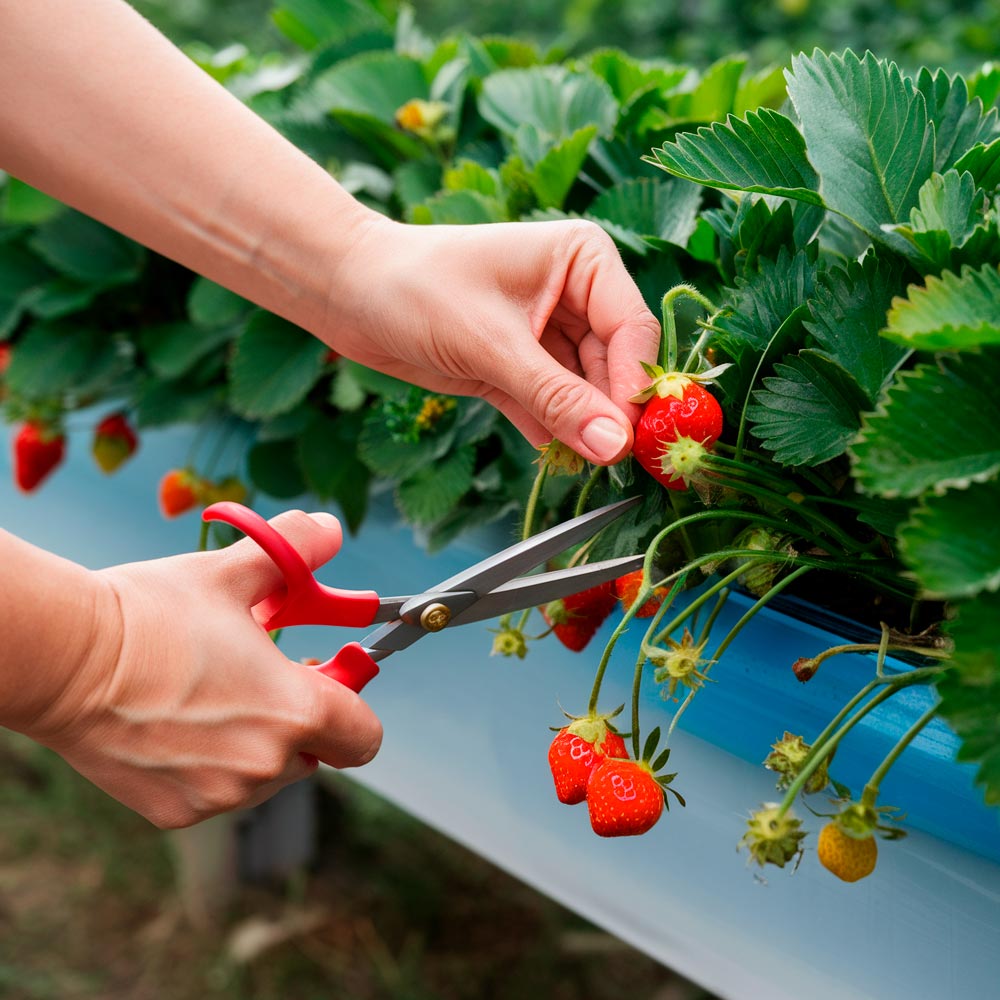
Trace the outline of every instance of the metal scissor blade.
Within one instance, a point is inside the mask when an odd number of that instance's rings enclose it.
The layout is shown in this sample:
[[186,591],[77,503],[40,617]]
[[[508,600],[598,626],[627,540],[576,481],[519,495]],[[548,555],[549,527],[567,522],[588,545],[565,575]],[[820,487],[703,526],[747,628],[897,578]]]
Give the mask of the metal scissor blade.
[[641,502],[642,497],[634,497],[605,506],[559,524],[547,530],[515,544],[485,559],[428,590],[437,592],[470,590],[484,596],[545,562],[573,545],[589,537]]
[[588,589],[642,567],[644,560],[643,553],[592,564],[544,573],[509,581],[483,596],[467,610],[453,617],[449,625],[460,625],[489,619],[526,608],[543,605],[553,600]]

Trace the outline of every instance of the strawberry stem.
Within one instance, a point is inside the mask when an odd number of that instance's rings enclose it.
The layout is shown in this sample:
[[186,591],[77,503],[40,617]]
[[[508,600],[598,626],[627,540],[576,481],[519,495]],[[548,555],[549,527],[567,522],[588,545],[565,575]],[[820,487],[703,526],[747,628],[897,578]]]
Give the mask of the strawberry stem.
[[604,470],[604,466],[596,466],[581,489],[575,508],[575,516],[580,516],[585,512],[587,503],[593,490],[600,478]]
[[[678,357],[678,350],[676,320],[676,303],[678,299],[686,297],[695,301],[711,314],[716,311],[714,304],[695,287],[688,284],[679,284],[670,289],[663,297],[661,305],[662,324],[664,336],[661,348],[661,365],[666,372],[671,373],[677,371]],[[689,355],[683,371],[687,373],[693,363],[692,359],[696,356],[693,350]],[[699,338],[698,345],[703,341]]]
[[935,715],[939,704],[935,702],[913,723],[882,761],[865,786],[862,801],[874,806],[879,790],[880,784],[897,759],[918,734],[922,731]]

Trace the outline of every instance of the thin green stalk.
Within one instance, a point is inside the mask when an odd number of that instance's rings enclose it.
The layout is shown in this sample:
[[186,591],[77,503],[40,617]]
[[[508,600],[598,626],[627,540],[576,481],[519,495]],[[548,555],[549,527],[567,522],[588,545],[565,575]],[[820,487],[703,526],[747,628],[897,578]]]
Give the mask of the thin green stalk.
[[925,711],[911,726],[882,761],[865,786],[862,799],[867,804],[874,806],[879,790],[880,784],[897,759],[918,734],[922,731],[935,715],[939,705],[936,703],[928,707]]
[[597,466],[591,473],[581,489],[575,508],[575,516],[581,516],[586,510],[587,503],[592,492],[604,471],[605,467],[601,466]]
[[717,599],[716,604],[705,623],[699,635],[697,645],[701,645],[707,642],[714,624],[725,605],[731,592],[727,589],[724,589],[719,592]]
[[[679,298],[686,297],[695,301],[711,314],[716,311],[714,304],[695,287],[687,284],[680,284],[670,289],[662,298],[661,311],[664,336],[661,348],[661,364],[665,371],[672,372],[677,371],[678,355],[676,320],[676,302]],[[690,370],[686,365],[684,372]]]
[[[901,689],[926,681],[941,673],[942,667],[916,669],[890,678],[876,679],[865,686],[868,690],[881,686],[882,690],[859,708],[829,736],[818,738],[814,744],[805,764],[790,786],[779,808],[779,816],[784,815],[817,768],[836,749],[840,742],[861,719]],[[824,731],[824,735],[831,730],[833,723]],[[859,699],[856,695],[852,702],[856,704]],[[843,710],[838,717],[845,715]]]

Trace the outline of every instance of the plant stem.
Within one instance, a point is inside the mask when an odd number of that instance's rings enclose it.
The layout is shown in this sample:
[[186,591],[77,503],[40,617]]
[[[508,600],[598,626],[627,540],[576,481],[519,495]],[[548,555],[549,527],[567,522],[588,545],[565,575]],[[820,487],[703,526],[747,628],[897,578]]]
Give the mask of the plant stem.
[[[690,298],[702,306],[707,312],[712,313],[716,311],[714,304],[695,287],[688,284],[680,284],[670,289],[663,297],[661,307],[664,336],[661,348],[661,365],[667,373],[676,371],[678,360],[678,351],[676,325],[676,301],[683,297]],[[683,370],[686,374],[692,362],[693,353],[690,354]]]
[[592,472],[581,489],[574,512],[577,517],[584,513],[591,493],[599,480],[604,470],[603,466],[597,466]]
[[[941,673],[942,667],[919,668],[890,678],[874,679],[859,692],[827,727],[813,745],[805,764],[790,786],[779,808],[779,815],[784,815],[816,769],[837,747],[845,735],[866,715],[901,689],[929,680]],[[877,687],[882,687],[882,690],[859,708],[836,728],[841,720],[869,693]]]
[[935,702],[913,723],[883,760],[866,784],[863,793],[862,801],[874,806],[881,782],[900,755],[913,740],[926,726],[936,714],[939,705]]

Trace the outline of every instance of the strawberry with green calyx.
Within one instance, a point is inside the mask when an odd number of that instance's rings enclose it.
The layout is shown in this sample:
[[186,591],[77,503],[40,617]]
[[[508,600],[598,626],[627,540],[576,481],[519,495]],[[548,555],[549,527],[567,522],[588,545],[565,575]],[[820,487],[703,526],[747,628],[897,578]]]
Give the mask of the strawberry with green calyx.
[[877,862],[878,850],[876,840],[873,834],[862,837],[855,837],[846,833],[836,821],[831,821],[821,829],[817,843],[817,853],[820,863],[829,871],[843,881],[852,883],[868,876],[874,871]]
[[617,601],[613,579],[570,596],[550,602],[541,609],[543,616],[558,639],[570,650],[580,652],[586,647],[599,628],[615,608]]
[[199,497],[200,501],[206,505],[218,502],[227,501],[239,503],[244,503],[248,495],[248,490],[245,484],[236,476],[228,476],[217,482],[202,482],[202,493]]
[[648,831],[657,823],[665,808],[669,808],[667,793],[673,794],[683,807],[685,800],[669,785],[677,774],[660,774],[669,757],[670,749],[666,748],[652,760],[659,742],[660,732],[658,726],[647,738],[642,757],[638,760],[607,757],[594,768],[588,782],[586,796],[592,829],[598,836],[611,837],[640,835]]
[[138,448],[138,437],[123,413],[116,413],[103,418],[96,426],[91,450],[97,464],[105,474],[111,474],[125,462]]
[[[764,766],[778,774],[777,785],[778,790],[786,790],[800,773],[808,759],[811,747],[802,737],[786,731],[781,739],[773,744],[771,752],[764,761]],[[833,753],[832,751],[828,756],[824,757],[803,785],[802,791],[811,794],[820,792],[830,784],[828,765]]]
[[[628,612],[636,602],[643,589],[644,581],[644,571],[639,569],[619,577],[615,582],[615,591],[621,603],[623,612]],[[649,618],[654,616],[669,593],[669,587],[657,587],[650,598],[635,611],[634,618]]]
[[498,655],[506,657],[515,656],[519,659],[524,659],[528,651],[526,638],[520,629],[512,627],[504,627],[493,630],[495,634],[490,655]]
[[[770,553],[782,553],[792,558],[797,554],[787,536],[766,527],[755,525],[747,528],[735,538],[733,548]],[[782,564],[776,561],[755,561],[752,556],[740,556],[737,563],[746,565],[746,570],[738,579],[748,592],[757,597],[761,597],[768,593],[776,581],[782,570]]]
[[58,424],[35,419],[27,419],[16,432],[13,441],[15,483],[22,492],[29,493],[38,488],[65,459],[66,440],[61,428]]
[[206,495],[206,484],[199,476],[187,469],[172,469],[165,474],[159,483],[158,496],[160,510],[164,517],[170,519],[177,517],[193,509],[203,503]]
[[701,687],[707,679],[707,670],[713,662],[702,657],[707,639],[697,644],[689,629],[685,627],[681,640],[677,641],[669,636],[665,639],[666,647],[658,646],[648,643],[643,644],[643,652],[654,666],[654,682],[665,686],[662,695],[665,699],[673,698],[678,685],[693,691]]
[[704,458],[723,431],[723,416],[718,400],[704,387],[728,366],[719,366],[699,375],[670,371],[643,363],[643,369],[654,381],[630,400],[644,405],[636,427],[632,455],[644,469],[668,489],[685,490],[701,466]]
[[791,861],[801,859],[802,842],[806,834],[801,825],[801,820],[777,803],[766,803],[751,815],[747,822],[747,828],[738,846],[748,849],[750,859],[762,867],[770,863],[782,868]]
[[605,758],[626,758],[628,754],[623,738],[611,727],[610,720],[622,710],[618,710],[610,715],[589,715],[581,717],[566,716],[572,721],[556,733],[548,752],[548,760],[558,799],[565,804],[577,804],[586,800],[588,783],[592,772]]

